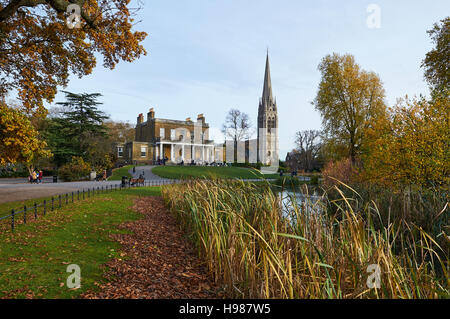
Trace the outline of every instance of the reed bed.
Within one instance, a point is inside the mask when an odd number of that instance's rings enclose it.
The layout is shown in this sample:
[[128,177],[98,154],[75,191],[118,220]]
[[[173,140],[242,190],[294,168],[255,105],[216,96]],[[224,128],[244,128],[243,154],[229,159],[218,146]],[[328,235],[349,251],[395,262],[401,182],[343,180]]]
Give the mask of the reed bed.
[[[165,186],[162,190],[164,200],[199,249],[216,281],[222,285],[229,297],[246,298],[449,298],[448,257],[431,236],[411,225],[411,236],[402,232],[404,249],[394,251],[392,246],[399,235],[392,223],[383,228],[375,229],[373,219],[381,217],[375,204],[354,205],[359,197],[347,198],[342,194],[342,198],[333,202],[341,214],[326,214],[328,204],[326,194],[319,200],[299,205],[294,199],[285,207],[286,202],[267,185],[221,180],[197,180],[178,185]],[[374,287],[375,276],[371,265],[378,265],[380,272],[379,288]],[[421,235],[412,236],[412,228]],[[364,207],[356,211],[353,207]]]

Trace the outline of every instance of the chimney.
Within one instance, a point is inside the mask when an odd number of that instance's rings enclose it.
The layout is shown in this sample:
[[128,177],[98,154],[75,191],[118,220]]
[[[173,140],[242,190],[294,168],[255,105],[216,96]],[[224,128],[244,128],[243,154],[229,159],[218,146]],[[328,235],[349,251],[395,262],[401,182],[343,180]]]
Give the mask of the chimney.
[[203,125],[205,122],[205,118],[203,114],[204,113],[200,114],[199,114],[197,118],[197,122],[198,121],[202,122]]
[[191,122],[191,118],[190,117],[186,118],[185,122],[186,121],[187,122]]
[[152,109],[151,107],[147,115],[147,120],[153,119],[155,118],[155,114],[153,106]]
[[139,124],[143,123],[144,119],[143,115],[141,112],[137,118],[137,124]]

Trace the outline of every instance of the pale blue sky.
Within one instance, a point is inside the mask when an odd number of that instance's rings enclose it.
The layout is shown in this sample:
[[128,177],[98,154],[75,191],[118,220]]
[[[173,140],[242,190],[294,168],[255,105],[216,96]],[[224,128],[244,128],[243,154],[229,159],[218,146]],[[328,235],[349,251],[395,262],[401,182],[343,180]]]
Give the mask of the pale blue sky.
[[[356,0],[337,1],[327,0],[304,1],[298,0],[160,0],[144,2],[144,10],[140,12],[141,23],[135,27],[149,34],[144,44],[149,54],[134,63],[122,62],[112,71],[103,68],[101,60],[92,74],[81,79],[73,77],[66,89],[73,92],[103,93],[103,109],[115,120],[128,121],[134,124],[139,113],[147,113],[150,107],[154,107],[158,118],[183,119],[203,113],[212,128],[220,129],[229,108],[238,108],[249,114],[255,126],[259,99],[262,93],[266,48],[269,47],[273,92],[277,99],[279,115],[280,154],[281,160],[293,146],[295,131],[307,129],[321,129],[321,118],[310,103],[314,99],[320,78],[317,66],[325,55],[332,53],[352,53],[363,68],[378,73],[384,84],[388,103],[392,105],[399,96],[429,94],[420,66],[421,61],[432,46],[426,31],[450,13],[450,0],[419,1],[405,0],[374,1]],[[373,3],[381,8],[381,29],[370,29],[367,25],[367,6]],[[63,100],[63,95],[59,94],[54,102]]]

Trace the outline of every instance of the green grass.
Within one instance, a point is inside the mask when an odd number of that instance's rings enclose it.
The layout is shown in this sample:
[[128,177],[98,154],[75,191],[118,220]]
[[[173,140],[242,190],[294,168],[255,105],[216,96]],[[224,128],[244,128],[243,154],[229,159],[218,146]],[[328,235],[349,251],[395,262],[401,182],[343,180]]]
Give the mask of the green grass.
[[[4,229],[0,235],[0,298],[24,298],[28,297],[43,298],[75,298],[85,292],[96,288],[95,282],[102,282],[104,270],[102,265],[114,258],[124,258],[118,254],[119,244],[111,239],[108,235],[121,232],[117,229],[117,225],[125,222],[139,219],[140,215],[130,209],[134,197],[139,196],[159,196],[161,190],[157,187],[148,187],[144,188],[130,189],[97,195],[93,198],[71,204],[54,211],[48,211],[45,217],[39,216],[38,220],[17,226],[14,234],[9,230]],[[69,275],[66,271],[69,264],[78,264],[81,269],[81,288],[73,290],[66,288],[66,280]]]
[[110,181],[114,181],[121,180],[122,178],[122,176],[126,176],[131,179],[132,175],[128,172],[131,168],[132,170],[133,165],[128,165],[120,168],[114,169],[112,175],[107,179]]
[[153,168],[152,172],[157,175],[164,178],[175,179],[198,178],[221,178],[228,179],[237,178],[244,179],[267,178],[275,178],[279,175],[274,174],[262,175],[258,170],[238,167],[217,167],[187,166],[160,166]]

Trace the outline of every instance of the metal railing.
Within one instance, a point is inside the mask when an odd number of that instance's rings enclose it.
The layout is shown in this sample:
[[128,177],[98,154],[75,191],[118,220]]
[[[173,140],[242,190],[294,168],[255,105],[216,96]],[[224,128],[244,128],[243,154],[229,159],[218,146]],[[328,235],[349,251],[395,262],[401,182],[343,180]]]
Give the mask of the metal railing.
[[45,199],[40,203],[36,201],[31,205],[24,205],[23,207],[16,209],[12,209],[9,215],[3,216],[0,217],[0,222],[4,220],[10,219],[11,226],[11,230],[14,231],[20,214],[22,214],[23,225],[27,223],[27,218],[34,217],[35,221],[39,215],[44,216],[46,215],[48,211],[53,211],[58,208],[61,208],[65,205],[89,198],[93,198],[97,195],[109,192],[118,191],[132,188],[154,186],[158,186],[178,183],[182,182],[178,180],[162,179],[157,180],[145,180],[144,182],[132,184],[128,181],[125,183],[105,185],[79,190],[74,191],[53,196],[49,199]]

